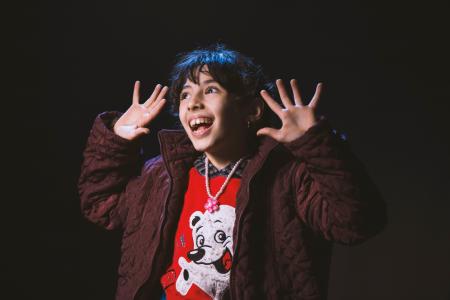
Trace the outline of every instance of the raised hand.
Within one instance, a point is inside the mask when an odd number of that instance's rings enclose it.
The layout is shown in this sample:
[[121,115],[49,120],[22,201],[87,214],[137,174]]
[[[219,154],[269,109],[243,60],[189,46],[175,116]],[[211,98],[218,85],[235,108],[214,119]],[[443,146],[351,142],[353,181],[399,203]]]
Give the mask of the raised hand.
[[257,135],[267,135],[280,142],[285,143],[293,141],[302,135],[311,127],[317,123],[316,119],[315,112],[320,96],[322,88],[322,83],[318,84],[314,95],[308,105],[303,105],[296,79],[292,79],[290,82],[294,98],[294,104],[290,99],[286,91],[283,83],[281,79],[277,79],[276,83],[282,102],[285,108],[281,106],[264,90],[261,91],[261,95],[267,104],[282,121],[282,127],[277,129],[266,127],[257,131]]
[[140,82],[136,80],[134,87],[132,104],[124,114],[117,121],[114,126],[114,133],[128,140],[133,140],[141,136],[149,133],[150,131],[146,126],[159,114],[166,101],[167,100],[163,98],[169,88],[163,87],[158,83],[149,99],[142,104],[139,104],[139,94]]

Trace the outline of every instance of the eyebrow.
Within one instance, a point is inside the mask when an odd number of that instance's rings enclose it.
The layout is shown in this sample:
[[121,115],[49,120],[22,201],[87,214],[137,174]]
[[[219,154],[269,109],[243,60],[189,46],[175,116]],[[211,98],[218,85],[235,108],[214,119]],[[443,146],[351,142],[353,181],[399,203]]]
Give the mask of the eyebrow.
[[[210,83],[219,83],[216,80],[212,79],[207,79],[209,80],[206,80],[200,83],[200,85],[202,85]],[[183,85],[182,90],[186,89],[184,88],[188,88],[192,87],[188,84],[184,84],[186,85]]]

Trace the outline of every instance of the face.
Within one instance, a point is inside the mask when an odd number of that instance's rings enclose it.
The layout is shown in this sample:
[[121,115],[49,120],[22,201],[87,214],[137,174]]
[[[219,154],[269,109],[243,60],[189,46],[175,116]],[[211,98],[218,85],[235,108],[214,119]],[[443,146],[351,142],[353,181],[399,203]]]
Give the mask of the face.
[[207,67],[203,67],[202,71],[198,73],[199,77],[199,84],[196,84],[188,79],[185,84],[180,94],[179,115],[180,120],[183,126],[195,148],[198,151],[219,155],[227,152],[245,142],[245,138],[247,131],[247,119],[242,108],[240,110],[239,103],[226,90],[209,75]]

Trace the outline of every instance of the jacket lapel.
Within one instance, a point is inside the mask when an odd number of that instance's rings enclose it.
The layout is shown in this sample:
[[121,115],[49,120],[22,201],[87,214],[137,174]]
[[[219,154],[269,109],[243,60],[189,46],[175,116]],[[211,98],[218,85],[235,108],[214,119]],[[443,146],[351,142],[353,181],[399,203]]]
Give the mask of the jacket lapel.
[[[177,194],[181,194],[182,191],[177,190],[183,187],[177,184],[177,179],[187,179],[189,170],[197,156],[201,155],[201,152],[196,151],[184,130],[161,130],[158,134],[160,145],[161,154],[165,163],[165,165],[174,183],[174,191],[178,191]],[[243,172],[240,187],[237,194],[236,207],[236,220],[233,234],[234,240],[235,256],[239,245],[239,232],[242,216],[245,212],[250,200],[250,185],[252,180],[258,171],[262,168],[270,153],[279,143],[270,137],[263,136],[258,139],[258,144],[250,158],[248,163]]]

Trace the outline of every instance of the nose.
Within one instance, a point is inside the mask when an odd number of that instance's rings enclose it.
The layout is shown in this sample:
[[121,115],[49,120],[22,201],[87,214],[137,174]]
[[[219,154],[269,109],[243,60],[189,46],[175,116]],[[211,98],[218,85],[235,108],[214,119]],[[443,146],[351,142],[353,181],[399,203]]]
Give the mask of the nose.
[[203,258],[205,254],[205,250],[201,248],[197,248],[199,249],[196,249],[189,251],[187,255],[189,259],[190,259],[195,262],[198,261]]
[[199,96],[199,93],[195,93],[197,94],[193,94],[192,96],[189,100],[188,106],[187,107],[189,111],[191,111],[203,108],[203,98],[201,94]]

